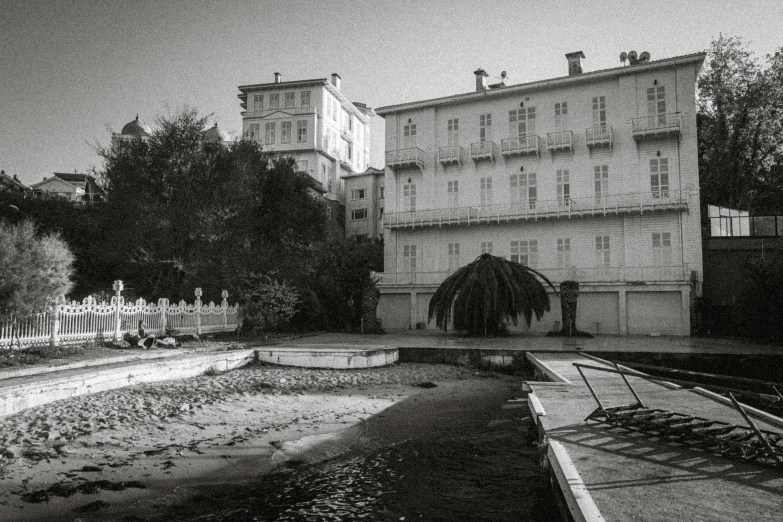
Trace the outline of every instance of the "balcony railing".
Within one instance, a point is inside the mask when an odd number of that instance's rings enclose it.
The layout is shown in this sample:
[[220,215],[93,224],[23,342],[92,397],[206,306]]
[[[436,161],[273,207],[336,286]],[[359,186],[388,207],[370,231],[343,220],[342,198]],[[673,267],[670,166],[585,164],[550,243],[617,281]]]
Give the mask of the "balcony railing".
[[471,144],[471,158],[475,161],[488,160],[494,162],[497,155],[497,144],[491,141],[479,141]]
[[567,219],[573,217],[583,217],[628,214],[642,214],[648,212],[671,212],[684,211],[689,208],[689,190],[685,190],[659,190],[655,192],[607,195],[600,197],[595,196],[582,198],[569,197],[567,201],[560,199],[548,200],[532,199],[524,202],[494,205],[445,208],[398,212],[389,212],[384,214],[384,227],[389,229],[467,225],[486,223],[503,223],[544,219]]
[[547,133],[547,149],[553,152],[558,151],[564,151],[568,150],[573,151],[573,131],[560,131],[562,132]]
[[387,151],[385,155],[387,166],[393,169],[418,168],[424,170],[425,154],[423,150],[417,147],[413,148],[408,148],[391,151]]
[[533,154],[539,155],[540,151],[540,139],[538,135],[528,134],[530,135],[524,135],[514,138],[503,139],[501,142],[501,154],[504,156],[511,156]]
[[674,113],[665,113],[634,118],[632,121],[632,130],[634,139],[638,140],[650,137],[659,137],[671,135],[679,135],[681,130],[681,113],[676,112]]
[[[571,280],[586,284],[622,283],[638,284],[643,283],[686,283],[690,282],[691,274],[688,265],[674,266],[621,267],[589,268],[537,268],[535,269],[556,284],[567,280]],[[379,279],[378,285],[382,287],[387,286],[438,286],[453,272],[442,271],[438,272],[414,272],[373,272],[372,276]]]
[[611,148],[613,144],[613,130],[611,126],[596,126],[586,129],[586,144],[588,148],[597,147],[607,147]]
[[464,149],[458,145],[449,145],[451,146],[440,147],[438,150],[438,160],[441,164],[445,165],[454,163],[455,164],[461,165],[464,154]]

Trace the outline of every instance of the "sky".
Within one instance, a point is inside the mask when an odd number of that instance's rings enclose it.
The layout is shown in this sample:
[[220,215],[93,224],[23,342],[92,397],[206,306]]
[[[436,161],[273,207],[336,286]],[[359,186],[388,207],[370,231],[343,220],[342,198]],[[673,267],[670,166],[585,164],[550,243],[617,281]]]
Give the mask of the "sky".
[[109,144],[112,134],[137,115],[149,125],[187,104],[233,135],[241,132],[241,110],[237,85],[272,82],[274,72],[281,72],[283,81],[341,75],[343,92],[352,100],[376,107],[473,91],[473,71],[480,67],[489,73],[491,81],[499,81],[500,71],[508,71],[508,85],[567,75],[565,53],[583,50],[585,72],[621,65],[618,57],[622,51],[649,51],[653,60],[705,50],[720,33],[749,39],[751,48],[760,58],[783,46],[783,2],[779,0],[627,0],[621,1],[441,0],[429,1],[363,0],[208,0],[0,0],[0,169],[30,185],[55,172],[83,172],[102,165],[95,147]]

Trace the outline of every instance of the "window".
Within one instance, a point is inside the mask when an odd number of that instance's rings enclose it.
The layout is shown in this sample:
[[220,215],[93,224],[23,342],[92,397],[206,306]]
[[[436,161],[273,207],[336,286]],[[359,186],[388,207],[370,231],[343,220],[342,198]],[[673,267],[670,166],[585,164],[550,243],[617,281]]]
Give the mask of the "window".
[[450,273],[453,272],[460,267],[459,254],[460,256],[460,248],[459,243],[448,243],[448,270]]
[[459,205],[459,182],[455,180],[456,181],[447,181],[447,200],[449,208],[457,208]]
[[666,117],[665,86],[659,86],[655,87],[647,88],[647,108],[648,118],[657,116],[658,124],[662,125],[666,123]]
[[412,272],[416,270],[416,245],[403,245],[403,263],[404,270],[410,271]]
[[557,193],[558,205],[566,207],[570,205],[570,175],[569,170],[565,169],[556,171]]
[[671,263],[671,233],[667,232],[660,232],[652,234],[653,266],[669,266]]
[[292,123],[289,121],[281,122],[281,143],[290,143],[291,139],[291,135]]
[[311,103],[311,91],[302,91],[300,94],[300,107],[303,108],[309,108]]
[[451,146],[458,145],[459,141],[459,119],[449,119],[447,122],[447,145]]
[[650,183],[652,195],[653,198],[669,198],[669,173],[668,158],[655,158],[650,160]]
[[479,116],[479,120],[480,126],[479,131],[479,138],[480,142],[488,141],[492,141],[491,125],[492,127],[492,117],[491,112],[487,114],[483,114]]
[[298,120],[297,123],[297,143],[305,143],[307,140],[307,120]]
[[351,192],[351,198],[352,200],[356,200],[365,199],[367,191],[366,187],[361,189],[353,189]]
[[347,116],[348,120],[347,123],[348,129],[349,131],[353,131],[354,126],[353,123],[353,116],[349,114]]
[[265,141],[264,139],[265,144],[275,144],[275,122],[267,122],[265,125]]
[[481,242],[480,246],[482,255],[483,254],[492,254],[493,252],[493,242],[489,241],[483,241],[485,242]]
[[320,182],[324,185],[328,184],[327,183],[328,178],[327,167],[324,163],[321,166],[321,177]]
[[379,188],[379,199],[384,199],[384,188],[385,188],[382,184]]
[[296,162],[296,168],[298,172],[308,173],[308,160],[300,160]]
[[510,177],[510,199],[511,203],[527,209],[536,209],[537,187],[537,177],[536,173],[522,173],[520,174],[512,174]]
[[279,109],[279,93],[269,94],[269,108],[273,110],[278,109]]
[[350,122],[351,118],[349,113],[346,109],[342,108],[342,128],[343,132],[348,130],[350,126]]
[[383,218],[384,212],[384,207],[379,207],[378,210],[378,218],[381,219]]
[[606,127],[606,107],[605,96],[600,96],[598,97],[592,97],[592,115],[593,127]]
[[353,145],[351,141],[347,142],[347,159],[350,161],[354,160],[353,159]]
[[403,128],[403,149],[412,148],[416,147],[416,142],[417,128],[416,124],[406,124]]
[[535,134],[535,107],[530,107],[528,108],[522,108],[509,111],[509,135],[512,137],[524,137],[528,134]]
[[416,208],[416,183],[412,183],[403,185],[404,211],[415,212]]
[[557,266],[560,268],[571,268],[571,261],[570,238],[563,238],[561,239],[557,239]]
[[608,165],[603,165],[601,166],[594,166],[594,172],[595,200],[596,204],[601,205],[605,203],[608,192]]
[[263,110],[263,95],[254,95],[253,98],[253,107],[254,111],[259,111]]
[[492,205],[492,178],[487,177],[480,179],[480,206],[487,206]]
[[555,109],[555,126],[557,132],[561,132],[567,129],[568,125],[567,121],[568,117],[567,102],[562,102],[558,103],[555,103],[554,107]]
[[595,241],[595,262],[597,267],[610,267],[610,245],[609,236],[596,236]]
[[285,95],[285,108],[288,109],[294,108],[295,104],[295,92],[286,92]]
[[364,209],[356,209],[351,211],[351,217],[352,221],[365,220],[367,219],[368,215],[368,211],[365,207]]
[[522,240],[520,241],[511,241],[510,248],[510,260],[534,268],[538,266],[538,249],[537,240]]
[[260,139],[260,124],[250,124],[247,136],[251,139],[256,140],[256,139]]

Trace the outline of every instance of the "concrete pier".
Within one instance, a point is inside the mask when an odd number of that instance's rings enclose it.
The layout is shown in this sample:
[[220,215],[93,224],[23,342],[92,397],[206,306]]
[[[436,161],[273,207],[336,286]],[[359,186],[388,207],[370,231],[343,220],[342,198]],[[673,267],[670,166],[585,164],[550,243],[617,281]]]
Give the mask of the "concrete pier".
[[[780,521],[783,502],[783,474],[780,470],[721,457],[676,444],[664,442],[648,435],[615,428],[584,419],[598,407],[573,362],[602,366],[599,361],[576,353],[528,353],[529,359],[553,382],[530,382],[529,406],[538,426],[542,445],[546,444],[548,460],[574,520],[595,521],[737,521],[741,520]],[[647,406],[742,425],[747,425],[739,412],[704,392],[659,384],[637,377],[629,377],[629,381]],[[633,404],[635,399],[618,374],[585,370],[591,384],[606,407]],[[780,432],[783,428],[783,420],[758,412],[751,414],[760,429]]]

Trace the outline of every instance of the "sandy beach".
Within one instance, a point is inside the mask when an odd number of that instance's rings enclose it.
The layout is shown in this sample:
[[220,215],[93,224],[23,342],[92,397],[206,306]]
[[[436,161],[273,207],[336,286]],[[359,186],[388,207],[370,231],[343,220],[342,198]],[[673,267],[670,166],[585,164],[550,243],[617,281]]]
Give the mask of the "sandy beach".
[[0,520],[140,520],[129,513],[133,508],[184,502],[195,485],[222,482],[230,483],[256,477],[282,465],[321,460],[339,454],[347,442],[341,442],[338,433],[365,420],[411,396],[432,391],[417,384],[462,381],[465,386],[480,386],[487,376],[470,368],[405,363],[383,368],[363,370],[322,370],[251,366],[222,374],[130,387],[56,402],[0,419]]

